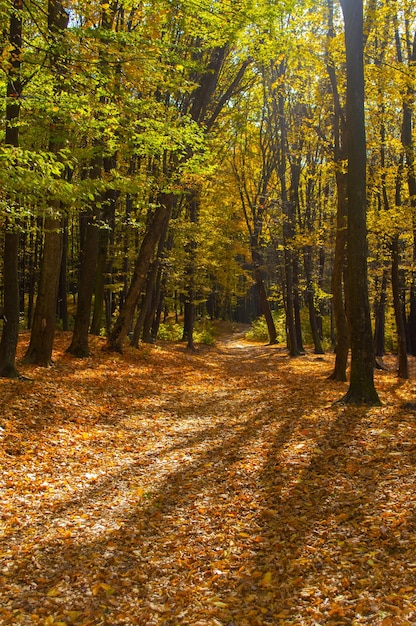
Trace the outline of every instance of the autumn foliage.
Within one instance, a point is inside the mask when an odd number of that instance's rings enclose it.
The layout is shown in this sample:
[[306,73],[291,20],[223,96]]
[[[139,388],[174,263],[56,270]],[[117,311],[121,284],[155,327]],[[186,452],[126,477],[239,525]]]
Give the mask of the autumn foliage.
[[[394,357],[386,358],[387,371],[376,371],[376,383],[383,405],[371,408],[335,404],[346,390],[346,384],[326,380],[333,366],[333,355],[317,356],[310,353],[292,360],[282,347],[252,344],[237,336],[224,338],[214,347],[202,347],[189,354],[181,344],[163,342],[119,355],[99,350],[104,339],[92,339],[93,356],[83,361],[64,353],[71,336],[63,332],[57,337],[53,369],[22,365],[23,380],[1,379],[0,460],[1,468],[0,625],[168,625],[219,626],[347,624],[378,624],[385,626],[416,623],[416,552],[414,479],[416,456],[415,412],[404,405],[414,397],[415,383],[397,381]],[[24,332],[18,344],[22,356],[30,336]]]

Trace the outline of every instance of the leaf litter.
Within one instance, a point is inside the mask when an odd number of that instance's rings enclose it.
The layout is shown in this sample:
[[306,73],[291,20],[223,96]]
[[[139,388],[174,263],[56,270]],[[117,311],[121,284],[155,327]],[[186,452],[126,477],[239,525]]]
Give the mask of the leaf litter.
[[[132,625],[254,626],[258,625],[375,624],[386,626],[416,623],[416,522],[415,511],[416,413],[403,407],[416,396],[416,382],[398,382],[393,357],[385,358],[388,370],[376,372],[376,383],[384,405],[375,408],[351,407],[333,403],[345,393],[346,384],[326,380],[333,366],[333,355],[290,358],[281,347],[264,346],[230,338],[191,354],[181,344],[167,343],[126,350],[122,357],[101,351],[101,338],[91,338],[93,355],[80,361],[64,353],[70,336],[61,332],[57,338],[53,369],[21,366],[28,381],[1,380],[0,455],[1,476],[0,597],[0,623],[47,626]],[[18,347],[23,355],[29,336],[24,332]]]

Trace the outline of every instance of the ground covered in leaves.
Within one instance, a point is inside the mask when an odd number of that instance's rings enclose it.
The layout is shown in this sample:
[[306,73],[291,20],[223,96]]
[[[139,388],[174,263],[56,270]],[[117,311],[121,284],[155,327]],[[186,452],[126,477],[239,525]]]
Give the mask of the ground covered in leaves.
[[[0,524],[0,624],[49,625],[159,625],[226,626],[344,624],[416,625],[416,523],[415,514],[416,412],[402,406],[416,398],[416,381],[401,383],[396,379],[394,358],[386,359],[389,370],[375,372],[382,407],[356,408],[333,404],[346,392],[346,384],[327,381],[334,355],[289,358],[282,347],[261,346],[233,336],[189,354],[181,344],[161,343],[116,355],[101,351],[102,339],[92,339],[93,356],[82,361],[64,354],[70,338],[63,332],[57,339],[54,368],[20,367],[27,380],[0,380]],[[29,339],[25,333],[20,342],[21,352]]]

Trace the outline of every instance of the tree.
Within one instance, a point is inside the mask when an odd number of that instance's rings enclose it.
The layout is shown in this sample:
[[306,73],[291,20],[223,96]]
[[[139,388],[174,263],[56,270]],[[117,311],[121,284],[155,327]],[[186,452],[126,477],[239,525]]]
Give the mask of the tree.
[[347,362],[350,345],[350,339],[346,309],[344,280],[346,267],[347,219],[347,173],[345,169],[345,162],[347,158],[347,143],[344,108],[341,103],[335,64],[331,50],[335,38],[332,0],[328,0],[328,25],[326,61],[326,65],[331,87],[333,102],[333,155],[337,193],[336,233],[332,281],[333,309],[337,336],[336,341],[336,356],[334,370],[329,378],[333,380],[347,381]]
[[[56,323],[57,299],[63,248],[63,221],[60,216],[61,208],[59,200],[49,199],[49,205],[46,209],[46,213],[44,221],[44,242],[38,291],[32,326],[31,339],[25,357],[25,362],[46,366],[50,365],[52,361],[52,352]],[[59,0],[48,0],[48,12],[49,58],[50,66],[58,80],[65,73],[65,68],[61,58],[63,51],[62,47],[64,32],[68,24],[69,17]],[[62,137],[63,130],[59,120],[54,115],[50,125],[49,150],[53,155],[58,155],[63,146]],[[60,91],[54,86],[54,91],[58,96]]]
[[374,347],[372,334],[368,291],[367,268],[366,183],[366,146],[364,100],[364,73],[363,50],[364,41],[363,26],[363,0],[341,0],[345,27],[347,84],[346,127],[348,146],[348,186],[347,263],[348,313],[351,339],[351,370],[349,390],[341,401],[345,403],[378,405],[380,401],[374,385]]
[[[0,376],[11,378],[16,378],[19,374],[15,364],[19,325],[19,291],[18,268],[19,234],[18,208],[9,197],[12,211],[12,217],[6,220],[6,229],[4,237],[3,271],[4,291],[3,329],[0,344]],[[19,149],[19,138],[20,98],[22,94],[21,65],[22,43],[22,16],[23,4],[22,0],[13,0],[11,7],[9,29],[10,58],[7,79],[7,88],[5,145],[13,149]]]

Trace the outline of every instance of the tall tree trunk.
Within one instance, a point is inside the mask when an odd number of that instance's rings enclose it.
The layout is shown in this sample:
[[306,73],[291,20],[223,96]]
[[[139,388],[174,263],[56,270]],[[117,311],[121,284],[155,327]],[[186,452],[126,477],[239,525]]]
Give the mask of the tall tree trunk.
[[[105,227],[101,229],[100,228],[96,277],[94,293],[94,302],[92,319],[90,333],[99,336],[101,332],[105,298],[106,284],[111,283],[112,278],[111,273],[111,261],[108,257],[108,249],[114,242],[114,236],[115,214],[116,206],[120,193],[116,190],[111,190],[106,191],[103,203],[103,214],[102,218],[105,223]],[[104,159],[104,170],[107,174],[116,168],[117,160],[115,155]]]
[[347,363],[350,344],[350,335],[346,311],[346,304],[344,294],[344,278],[346,274],[345,267],[346,260],[347,226],[346,210],[347,196],[346,184],[347,180],[345,174],[338,172],[336,176],[337,184],[337,205],[336,228],[335,249],[333,270],[331,283],[332,287],[334,317],[336,332],[336,354],[334,370],[329,379],[342,382],[347,380]]
[[[19,325],[19,287],[18,272],[19,234],[16,226],[17,215],[11,224],[6,224],[6,229],[4,237],[3,266],[4,294],[4,314],[2,334],[0,342],[0,376],[10,378],[17,378],[19,374],[15,364]],[[22,94],[21,71],[22,25],[22,16],[23,4],[22,0],[12,0],[10,12],[9,37],[9,43],[11,47],[10,56],[10,65],[7,78],[7,87],[5,145],[19,148],[19,126],[18,122],[20,115],[20,98]]]
[[251,250],[254,269],[254,278],[258,296],[261,311],[264,316],[268,330],[269,340],[269,345],[273,345],[277,343],[277,333],[266,291],[261,267],[263,263],[261,252],[259,250],[259,243],[256,235],[251,237]]
[[406,330],[405,319],[403,314],[402,297],[402,291],[400,283],[399,264],[400,260],[399,247],[399,235],[395,235],[392,242],[392,286],[394,310],[397,330],[398,346],[398,377],[402,379],[408,379],[409,375],[406,340]]
[[304,354],[305,352],[303,345],[302,327],[301,316],[301,298],[299,286],[299,266],[297,257],[294,253],[293,258],[293,291],[294,313],[296,340],[297,347],[300,354]]
[[197,244],[196,231],[199,221],[199,190],[195,189],[190,192],[190,196],[188,200],[189,212],[189,222],[193,225],[191,235],[186,247],[188,258],[187,264],[185,270],[185,274],[184,315],[183,340],[187,342],[187,350],[195,350],[194,339],[195,305],[195,287],[196,265]]
[[346,293],[344,277],[346,276],[347,213],[347,176],[343,170],[345,161],[347,157],[347,139],[345,127],[345,119],[340,100],[335,66],[330,51],[335,35],[333,21],[333,0],[328,0],[328,51],[327,70],[331,85],[334,110],[333,122],[335,175],[337,191],[337,205],[336,224],[335,247],[333,269],[331,284],[333,300],[333,311],[336,333],[336,353],[334,369],[328,379],[343,382],[347,380],[347,364],[350,345],[350,335],[346,311],[347,307],[346,300]]
[[3,269],[4,291],[3,328],[0,344],[0,377],[15,378],[19,376],[15,363],[19,326],[19,300],[18,263],[19,241],[19,233],[8,230],[5,234],[3,261],[4,265]]
[[363,0],[340,0],[344,16],[345,30],[347,77],[347,123],[348,145],[348,215],[347,234],[348,312],[351,335],[351,373],[349,390],[342,400],[346,403],[377,405],[380,401],[374,385],[374,349],[372,333],[368,292],[367,267],[366,187],[366,146],[364,100],[363,23]]
[[305,247],[303,252],[306,283],[306,295],[309,315],[309,319],[314,347],[314,354],[324,354],[324,350],[323,350],[320,336],[315,303],[315,293],[313,285],[312,272],[312,262],[311,258],[312,254],[312,250],[310,246]]
[[[61,208],[59,202],[51,201],[53,215],[46,216],[44,227],[44,242],[39,283],[30,341],[25,357],[25,362],[37,364],[45,367],[52,364],[52,354],[56,323],[57,301],[63,246],[62,220],[59,214]],[[63,51],[58,49],[63,42],[64,29],[68,26],[69,18],[60,1],[56,0],[48,0],[48,29],[50,42],[53,53],[50,59],[51,69],[62,74],[66,69],[58,58]],[[62,147],[62,140],[59,134],[63,132],[59,119],[54,119],[50,128],[49,148],[50,152],[57,154]]]
[[58,317],[62,322],[62,329],[67,332],[69,328],[68,307],[67,299],[68,295],[67,265],[68,259],[68,220],[66,216],[63,221],[63,246],[58,292],[58,304],[57,311]]
[[[401,138],[405,153],[406,176],[412,213],[413,229],[413,266],[416,266],[416,165],[414,139],[414,101],[415,91],[413,83],[409,83],[405,97],[403,99],[403,110]],[[410,295],[410,307],[408,321],[409,351],[412,355],[416,357],[416,273],[413,269],[412,276],[412,281]],[[416,60],[416,31],[413,36],[413,41],[411,44],[411,36],[408,31],[405,36],[408,43],[408,59],[409,69],[415,66]],[[399,55],[399,61],[403,61],[400,49],[400,39],[396,28],[396,38]]]
[[96,208],[94,212],[86,217],[87,223],[84,245],[82,246],[80,267],[79,272],[79,282],[77,307],[72,338],[70,346],[67,348],[67,352],[79,358],[84,358],[90,355],[89,344],[89,333],[91,313],[91,307],[95,280],[99,238],[98,209]]
[[[285,101],[283,92],[278,95],[278,106],[281,140],[281,154],[278,172],[281,188],[281,197],[282,201],[284,218],[283,227],[283,243],[284,251],[283,255],[284,265],[285,289],[285,299],[287,342],[290,356],[294,357],[300,354],[297,338],[295,318],[294,289],[293,266],[293,256],[292,241],[294,234],[295,212],[295,206],[292,198],[289,198],[286,179],[287,161],[287,135],[286,120],[284,106]],[[284,75],[283,67],[280,74]]]
[[57,299],[62,252],[62,239],[61,220],[49,215],[45,220],[44,233],[45,237],[38,290],[32,326],[30,342],[24,359],[26,363],[32,363],[46,367],[52,364],[52,353],[56,322]]
[[165,222],[169,219],[172,207],[173,198],[172,194],[168,194],[161,193],[158,199],[160,204],[156,209],[152,219],[145,234],[135,263],[133,275],[125,302],[122,308],[114,326],[108,338],[106,349],[110,351],[122,352],[124,341],[130,329],[139,298],[144,286],[152,258],[156,247],[165,226]]
[[388,269],[384,268],[382,276],[380,290],[375,303],[375,310],[374,314],[375,320],[374,342],[375,348],[375,357],[383,357],[385,353],[385,314],[387,295]]
[[156,256],[150,268],[144,297],[141,309],[137,318],[131,343],[134,347],[138,346],[141,333],[143,342],[150,343],[155,340],[156,336],[152,331],[152,327],[154,315],[159,302],[161,275],[161,260],[166,242],[169,220],[166,218],[159,240]]

